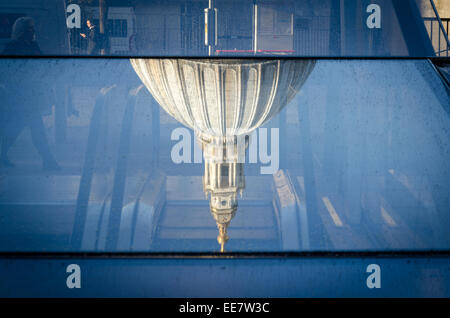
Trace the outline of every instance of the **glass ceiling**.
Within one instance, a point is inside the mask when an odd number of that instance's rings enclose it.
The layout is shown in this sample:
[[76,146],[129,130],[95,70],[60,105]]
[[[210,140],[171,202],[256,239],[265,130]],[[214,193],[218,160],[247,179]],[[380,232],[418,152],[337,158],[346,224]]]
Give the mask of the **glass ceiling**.
[[431,62],[427,60],[369,60],[243,59],[23,59],[3,58],[0,62],[1,127],[2,137],[0,176],[0,251],[44,251],[211,252],[351,251],[449,250],[450,240],[447,230],[450,225],[450,143],[449,90]]

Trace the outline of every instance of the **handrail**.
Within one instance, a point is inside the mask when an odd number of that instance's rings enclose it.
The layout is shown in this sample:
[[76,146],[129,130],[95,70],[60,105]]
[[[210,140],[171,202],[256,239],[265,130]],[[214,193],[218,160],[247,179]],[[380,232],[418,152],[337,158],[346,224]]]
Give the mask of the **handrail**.
[[116,250],[117,246],[121,220],[121,214],[123,206],[127,174],[127,168],[130,144],[136,100],[138,94],[144,86],[140,85],[139,87],[130,91],[128,95],[127,102],[123,116],[119,142],[118,152],[116,165],[113,184],[113,188],[111,202],[108,225],[106,248],[108,250]]
[[442,23],[442,21],[439,15],[435,5],[434,2],[434,0],[430,0],[430,2],[434,12],[439,24],[440,28],[444,35],[444,37],[447,43],[447,47],[450,48],[450,42],[448,36]]
[[71,245],[74,250],[79,250],[81,247],[88,210],[88,206],[95,166],[95,162],[97,153],[97,147],[100,136],[100,128],[102,124],[102,120],[105,109],[105,101],[107,96],[115,86],[102,88],[96,100],[89,127],[88,139],[85,154],[82,175],[81,175],[76,207],[75,212],[75,221],[73,225],[71,240]]

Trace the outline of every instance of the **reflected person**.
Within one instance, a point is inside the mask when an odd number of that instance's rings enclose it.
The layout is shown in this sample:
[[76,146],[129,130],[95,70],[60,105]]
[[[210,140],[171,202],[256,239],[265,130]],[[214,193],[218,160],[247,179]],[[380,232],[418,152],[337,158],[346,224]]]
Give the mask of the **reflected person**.
[[101,36],[96,27],[91,19],[87,19],[86,24],[88,28],[88,34],[82,33],[79,34],[84,38],[88,40],[87,54],[90,55],[96,55],[100,54],[101,44]]
[[[27,127],[30,129],[32,142],[41,157],[44,170],[59,170],[60,168],[53,156],[50,150],[41,113],[41,108],[46,106],[45,102],[50,102],[49,97],[51,98],[52,92],[47,85],[43,84],[32,70],[27,69],[26,71],[29,75],[25,74],[16,78],[9,78],[8,82],[4,83],[2,91],[1,121],[1,141],[0,164],[7,167],[15,167],[8,157],[8,152],[22,131]],[[40,55],[41,51],[35,39],[34,22],[32,18],[27,17],[23,17],[16,20],[12,29],[12,40],[7,44],[3,54],[18,55]]]
[[41,55],[42,53],[35,39],[35,33],[34,20],[29,17],[22,17],[17,19],[13,25],[12,29],[11,40],[4,49],[3,54],[6,55]]

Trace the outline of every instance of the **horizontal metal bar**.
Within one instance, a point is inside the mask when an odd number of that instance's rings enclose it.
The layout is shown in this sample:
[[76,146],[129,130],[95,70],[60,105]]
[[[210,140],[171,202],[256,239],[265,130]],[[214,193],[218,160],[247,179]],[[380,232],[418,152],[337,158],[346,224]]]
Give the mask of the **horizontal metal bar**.
[[450,257],[450,250],[418,250],[414,251],[408,250],[399,250],[395,251],[321,251],[277,252],[227,252],[223,253],[215,252],[158,252],[154,253],[148,252],[0,252],[0,259],[48,259],[52,258],[59,259],[69,259],[73,258],[92,259],[170,259],[174,258],[178,259],[183,258],[189,259],[206,258],[219,259],[240,258],[246,259],[263,258],[358,258],[365,257],[388,258],[435,258]]
[[190,56],[182,55],[165,55],[157,56],[153,55],[143,56],[106,56],[60,55],[42,55],[38,56],[28,55],[30,56],[22,55],[18,56],[8,55],[0,55],[0,60],[5,59],[105,59],[103,60],[112,59],[207,59],[212,60],[217,59],[224,60],[222,59],[259,60],[338,60],[415,60],[434,59],[439,57],[433,56],[313,56],[315,55],[307,56],[289,56],[285,55],[281,56],[266,55],[236,56],[203,56],[194,55]]

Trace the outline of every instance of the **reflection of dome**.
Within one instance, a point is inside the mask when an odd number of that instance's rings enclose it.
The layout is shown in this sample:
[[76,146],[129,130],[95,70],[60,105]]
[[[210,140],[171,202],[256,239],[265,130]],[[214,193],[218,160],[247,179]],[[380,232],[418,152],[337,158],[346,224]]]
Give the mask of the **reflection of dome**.
[[210,209],[219,230],[218,240],[222,252],[228,239],[227,228],[235,214],[237,209],[237,193],[242,192],[245,186],[243,167],[243,158],[248,141],[245,136],[272,118],[295,96],[313,69],[315,62],[311,60],[250,60],[228,59],[224,60],[148,59],[132,59],[131,62],[138,75],[160,105],[174,118],[195,131],[202,145],[205,162],[205,171],[203,179],[204,194],[210,194]]
[[209,140],[201,139],[203,148],[203,153],[205,160],[205,169],[203,179],[203,188],[206,195],[210,194],[210,207],[211,213],[217,224],[219,231],[218,241],[221,246],[221,251],[224,252],[224,246],[228,239],[227,228],[235,214],[238,206],[237,199],[237,193],[240,192],[242,197],[242,192],[245,187],[245,181],[242,161],[239,160],[240,154],[244,152],[246,144],[245,138],[235,136],[231,138],[217,137],[210,138]]
[[257,128],[278,113],[296,94],[314,67],[314,61],[308,60],[241,60],[237,59],[215,60],[157,59],[132,59],[131,62],[136,72],[158,102],[170,115],[183,124],[203,134],[214,136],[228,136],[239,135],[250,132]]

